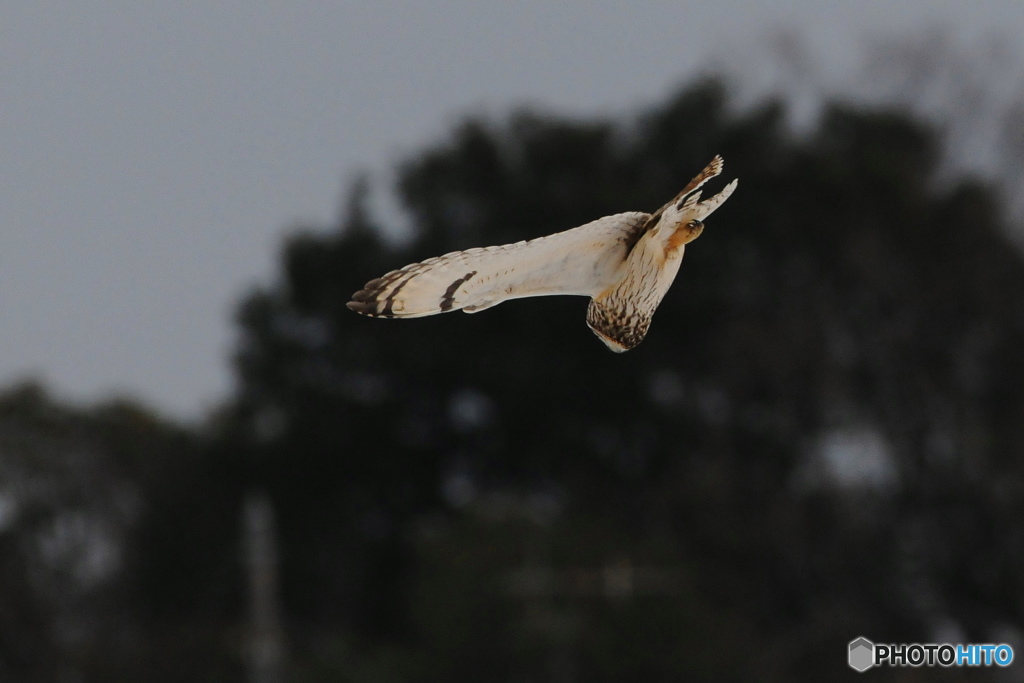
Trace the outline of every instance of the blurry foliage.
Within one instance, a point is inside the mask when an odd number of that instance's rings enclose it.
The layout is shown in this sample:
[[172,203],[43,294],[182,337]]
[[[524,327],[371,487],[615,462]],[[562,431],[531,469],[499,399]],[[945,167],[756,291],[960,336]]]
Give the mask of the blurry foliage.
[[[143,670],[147,681],[178,681],[189,665],[178,665],[161,676],[162,643],[170,642],[179,657],[187,651],[203,654],[190,663],[198,679],[220,668],[237,668],[234,654],[216,642],[223,629],[204,629],[196,623],[164,640],[158,632],[165,627],[152,619],[149,607],[162,601],[155,582],[170,572],[176,576],[165,584],[177,588],[197,575],[180,571],[182,563],[203,566],[220,552],[179,525],[201,508],[179,498],[166,512],[177,511],[174,521],[160,528],[151,522],[162,495],[180,483],[167,475],[175,470],[199,489],[206,482],[198,476],[205,464],[201,439],[196,434],[163,422],[143,408],[126,401],[115,401],[84,409],[60,405],[35,384],[25,384],[0,395],[0,643],[0,681],[103,680],[137,680]],[[168,566],[153,566],[156,547],[174,546],[176,533],[188,534],[185,551],[170,559]],[[232,592],[239,581],[233,577],[215,586]],[[200,591],[194,584],[185,591],[189,599]],[[150,534],[154,531],[165,534],[157,544]],[[200,619],[207,619],[210,605],[205,603]],[[139,630],[138,622],[154,628]]]
[[[778,103],[732,113],[718,83],[692,87],[627,127],[516,114],[505,124],[468,120],[446,142],[403,166],[400,187],[419,233],[410,247],[397,251],[378,241],[364,211],[338,234],[297,236],[287,245],[281,286],[252,295],[243,308],[238,432],[251,439],[285,522],[285,598],[295,623],[406,644],[439,679],[486,680],[506,680],[527,657],[506,630],[521,624],[509,604],[481,587],[514,561],[494,556],[486,537],[504,533],[499,525],[469,534],[460,500],[516,488],[549,492],[569,521],[601,514],[608,525],[605,555],[619,551],[615,536],[670,540],[693,569],[700,607],[664,600],[700,631],[733,631],[743,652],[777,651],[776,676],[798,676],[818,652],[839,652],[854,633],[918,640],[950,620],[978,640],[998,624],[1021,623],[1020,459],[1024,404],[1022,360],[1024,267],[1007,242],[993,194],[979,183],[936,184],[939,140],[928,128],[898,113],[833,105],[809,138],[788,135]],[[513,301],[484,314],[396,322],[360,319],[341,308],[350,290],[392,268],[453,249],[536,237],[612,212],[659,206],[717,152],[727,159],[726,175],[742,178],[738,193],[689,252],[679,278],[641,348],[622,357],[608,355],[584,326],[582,300]],[[895,490],[845,490],[840,483],[794,484],[815,437],[860,424],[878,431],[897,476]],[[583,680],[622,679],[615,666],[642,668],[639,653],[600,645],[615,629],[587,619],[572,659]],[[717,677],[691,658],[664,658],[646,678]],[[445,518],[441,545],[427,549],[410,541],[410,531],[427,514]],[[444,549],[447,580],[421,596],[431,557]],[[422,601],[457,634],[423,621]],[[442,495],[453,478],[472,490],[455,498]],[[626,620],[635,631],[644,618],[642,609]]]
[[[1008,242],[995,194],[979,182],[935,183],[940,138],[901,113],[832,105],[810,136],[789,134],[780,103],[734,112],[718,82],[694,85],[629,124],[569,121],[523,112],[502,123],[472,119],[401,168],[400,191],[418,232],[404,249],[385,242],[365,206],[367,184],[357,182],[341,230],[298,233],[284,246],[280,281],[253,293],[239,306],[238,393],[200,440],[122,408],[81,418],[105,445],[101,465],[132,485],[141,505],[127,520],[125,580],[115,593],[140,631],[117,650],[146,680],[239,679],[236,654],[244,621],[237,535],[240,496],[250,488],[266,490],[277,510],[282,556],[282,595],[293,681],[729,680],[829,680],[846,671],[845,644],[859,634],[887,642],[919,642],[952,635],[976,643],[1019,632],[1024,618],[1024,497],[1024,263]],[[389,270],[445,251],[536,237],[619,211],[657,208],[718,152],[741,187],[687,252],[682,270],[642,346],[622,356],[610,354],[584,324],[585,300],[562,297],[510,302],[481,314],[394,321],[362,319],[343,308],[352,290]],[[833,444],[856,476],[859,453],[872,452],[885,478],[844,479],[823,445]],[[26,605],[26,643],[46,642],[50,612]],[[515,589],[515,576],[565,576],[560,589]],[[1,590],[23,600],[24,573],[5,567]],[[668,577],[647,595],[624,578],[643,575]],[[13,631],[5,626],[2,662],[15,662]],[[888,680],[916,680],[917,671],[876,672]],[[848,435],[872,434],[869,448]]]

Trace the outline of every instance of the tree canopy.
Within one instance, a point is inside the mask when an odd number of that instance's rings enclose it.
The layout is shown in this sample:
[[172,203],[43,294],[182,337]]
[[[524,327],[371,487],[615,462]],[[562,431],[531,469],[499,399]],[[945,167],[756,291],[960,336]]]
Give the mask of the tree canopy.
[[[1024,497],[1024,262],[1009,241],[998,194],[979,180],[939,180],[942,136],[903,112],[832,103],[811,134],[792,134],[778,101],[737,111],[719,81],[694,84],[630,120],[575,120],[522,111],[502,120],[470,119],[400,167],[398,190],[414,226],[414,239],[400,246],[386,240],[359,181],[339,226],[299,231],[283,245],[279,275],[238,305],[237,394],[200,433],[186,434],[124,407],[80,418],[139,505],[122,518],[127,547],[120,586],[107,598],[136,636],[108,636],[117,648],[70,646],[77,668],[102,681],[128,671],[147,680],[239,679],[238,646],[245,616],[238,516],[246,492],[264,491],[276,512],[281,562],[281,603],[292,681],[721,680],[829,680],[846,668],[845,645],[860,634],[885,642],[996,642],[1024,624]],[[624,355],[611,354],[586,328],[582,298],[515,300],[482,313],[393,322],[361,318],[344,307],[352,291],[388,270],[448,251],[533,238],[625,210],[654,210],[718,153],[741,186],[693,245],[643,344]],[[44,400],[19,393],[1,400],[7,435],[45,419]],[[0,621],[1,670],[18,671],[13,625]],[[7,580],[0,588],[30,615],[29,593]],[[10,553],[4,576],[23,571]]]
[[[400,192],[417,230],[412,244],[397,250],[380,238],[356,193],[347,221],[337,232],[298,234],[284,249],[281,282],[248,298],[241,310],[239,430],[257,444],[260,475],[284,517],[286,601],[294,618],[306,625],[398,643],[425,658],[445,629],[464,619],[468,630],[445,644],[451,658],[423,678],[497,680],[495,661],[526,674],[540,665],[527,646],[511,646],[523,607],[499,594],[501,572],[524,560],[506,548],[508,534],[531,533],[558,547],[555,568],[645,561],[644,543],[659,547],[663,564],[683,567],[687,585],[666,602],[637,600],[628,610],[573,632],[574,662],[584,680],[615,680],[616,666],[661,681],[746,660],[712,642],[702,658],[674,656],[687,632],[730,634],[757,668],[759,652],[782,649],[777,675],[801,675],[810,660],[840,664],[844,644],[860,632],[915,641],[951,622],[983,640],[997,622],[1020,623],[1022,609],[1020,507],[1024,374],[1022,362],[1024,273],[1019,253],[1009,247],[995,194],[979,182],[937,183],[941,138],[900,112],[832,105],[809,137],[787,133],[782,106],[772,101],[750,111],[734,112],[719,82],[690,87],[631,122],[575,121],[522,112],[502,122],[472,119],[401,168]],[[687,252],[681,273],[641,347],[621,357],[608,354],[583,325],[584,301],[569,298],[510,302],[483,314],[396,322],[361,319],[342,308],[351,290],[390,269],[451,250],[528,239],[623,210],[654,210],[718,152],[726,158],[726,177],[740,177],[740,190]],[[543,501],[558,512],[532,532],[487,521],[488,502],[512,491],[522,510]],[[569,530],[578,524],[598,528],[595,548]],[[648,619],[660,620],[657,634],[635,630]],[[584,601],[567,612],[609,609]]]

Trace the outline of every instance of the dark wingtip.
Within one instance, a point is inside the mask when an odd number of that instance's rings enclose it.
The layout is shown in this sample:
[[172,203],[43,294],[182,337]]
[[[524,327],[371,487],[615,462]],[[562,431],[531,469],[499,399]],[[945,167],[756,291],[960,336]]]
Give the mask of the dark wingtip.
[[379,301],[377,297],[379,291],[371,287],[374,283],[381,283],[380,278],[369,283],[362,289],[357,291],[351,296],[351,300],[345,304],[348,309],[360,314],[371,316],[375,316],[380,315],[379,308]]
[[354,293],[350,301],[345,304],[347,308],[359,314],[379,318],[396,318],[391,309],[392,302],[389,298],[383,301],[379,298],[381,290],[370,287],[375,283],[385,283],[380,279],[369,282],[365,288]]

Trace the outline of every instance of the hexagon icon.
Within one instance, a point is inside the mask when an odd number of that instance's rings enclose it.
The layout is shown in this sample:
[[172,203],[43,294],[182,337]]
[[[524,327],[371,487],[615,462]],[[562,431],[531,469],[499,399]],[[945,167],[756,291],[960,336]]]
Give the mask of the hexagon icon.
[[863,672],[872,667],[874,663],[874,644],[870,641],[863,637],[859,637],[849,643],[848,656],[848,662],[850,667],[859,672]]

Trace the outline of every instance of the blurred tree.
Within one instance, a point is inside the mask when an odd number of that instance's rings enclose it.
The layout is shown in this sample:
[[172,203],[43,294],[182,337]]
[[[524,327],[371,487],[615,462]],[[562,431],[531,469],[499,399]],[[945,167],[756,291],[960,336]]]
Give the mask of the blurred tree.
[[[622,551],[617,534],[670,543],[687,567],[697,598],[672,603],[695,631],[743,633],[736,646],[748,653],[773,650],[772,676],[817,679],[840,665],[844,644],[858,633],[914,641],[950,632],[985,641],[999,624],[1019,627],[1024,616],[1020,486],[1024,426],[1023,266],[1008,244],[994,194],[978,182],[936,185],[937,135],[897,113],[832,105],[809,138],[787,135],[779,103],[734,113],[720,84],[709,82],[688,89],[629,125],[564,121],[522,112],[501,126],[473,119],[402,168],[400,189],[418,232],[405,250],[387,245],[364,208],[365,185],[358,185],[341,231],[295,235],[285,248],[281,283],[252,294],[240,308],[239,397],[228,441],[249,457],[247,479],[267,489],[280,511],[285,602],[300,642],[328,633],[406,648],[387,661],[451,681],[468,661],[510,662],[508,632],[484,627],[447,644],[452,670],[431,659],[439,623],[416,616],[416,603],[474,624],[506,561],[489,560],[487,535],[466,534],[459,524],[495,492],[518,490],[549,497],[567,519],[605,519],[607,560]],[[448,250],[535,237],[618,211],[656,208],[717,152],[727,159],[726,175],[743,179],[736,195],[692,249],[643,346],[623,356],[610,356],[585,327],[582,299],[514,301],[482,314],[398,322],[361,319],[342,308],[350,292],[389,269]],[[634,660],[599,663],[596,646],[607,635],[599,619],[583,628],[576,669],[584,680],[612,680]],[[685,658],[649,672],[652,680],[715,676]],[[482,584],[423,580],[431,565],[447,572],[474,571],[492,565]],[[417,531],[437,514],[442,532],[424,546]],[[493,680],[505,680],[513,669],[491,669]],[[614,658],[614,639],[599,653]]]
[[[808,136],[789,133],[780,103],[736,111],[719,82],[696,84],[630,122],[570,121],[521,111],[502,123],[471,119],[401,168],[399,188],[416,230],[409,245],[391,245],[367,208],[368,183],[358,180],[338,229],[300,231],[284,245],[280,280],[252,293],[238,308],[237,395],[200,431],[176,427],[125,401],[82,410],[61,405],[32,384],[0,397],[0,680],[241,680],[245,634],[239,512],[249,492],[265,492],[279,527],[283,609],[295,681],[718,680],[830,680],[846,669],[841,653],[856,634],[887,641],[1010,641],[1024,646],[1024,458],[1024,263],[1008,242],[1003,208],[991,188],[973,179],[936,182],[941,137],[915,119],[893,111],[831,105]],[[444,251],[536,237],[619,211],[657,208],[718,152],[741,188],[692,247],[644,345],[626,355],[610,355],[584,325],[585,301],[554,298],[511,302],[475,317],[456,315],[402,322],[364,320],[343,308],[352,290],[388,270]],[[916,671],[892,671],[889,680],[915,680]]]
[[[137,577],[153,543],[138,542],[152,508],[153,492],[164,485],[162,478],[170,462],[185,463],[200,455],[199,440],[193,433],[163,422],[143,407],[127,401],[112,401],[86,409],[67,406],[51,398],[39,385],[31,383],[12,388],[0,396],[0,613],[0,681],[107,680],[181,680],[187,668],[168,659],[162,676],[139,663],[145,661],[155,629],[139,629]],[[203,548],[194,544],[182,555],[192,562],[206,562],[208,557]],[[202,671],[212,671],[217,654],[224,658],[223,649],[215,647],[202,660]],[[166,641],[167,650],[181,656],[184,650],[177,641]]]
[[[245,636],[239,512],[248,492],[265,491],[279,526],[283,608],[293,680],[785,680],[828,680],[846,669],[842,654],[849,639],[993,641],[1020,638],[1024,609],[1022,502],[1024,434],[1024,264],[1007,242],[998,198],[980,182],[935,183],[940,138],[900,113],[832,105],[809,137],[788,134],[779,103],[734,112],[720,84],[707,81],[627,124],[568,121],[521,112],[502,124],[472,120],[401,168],[400,188],[417,232],[404,249],[386,242],[367,207],[368,184],[356,182],[339,230],[299,232],[284,247],[281,280],[248,296],[239,308],[238,393],[201,434],[168,425],[128,402],[72,410],[30,385],[0,396],[0,677],[16,680],[240,680]],[[656,208],[717,152],[742,186],[692,249],[643,346],[622,356],[608,353],[584,325],[585,301],[553,298],[511,302],[484,313],[399,322],[362,319],[343,308],[352,290],[392,268],[449,250],[535,237],[621,210]]]

